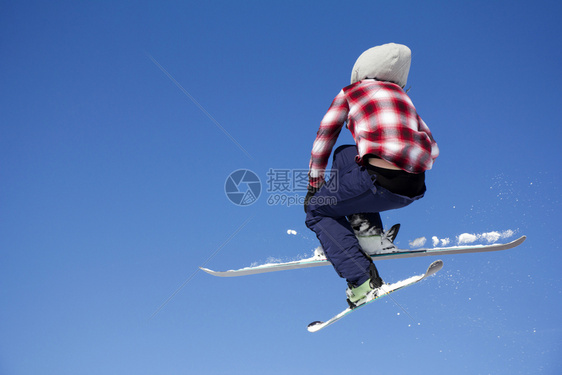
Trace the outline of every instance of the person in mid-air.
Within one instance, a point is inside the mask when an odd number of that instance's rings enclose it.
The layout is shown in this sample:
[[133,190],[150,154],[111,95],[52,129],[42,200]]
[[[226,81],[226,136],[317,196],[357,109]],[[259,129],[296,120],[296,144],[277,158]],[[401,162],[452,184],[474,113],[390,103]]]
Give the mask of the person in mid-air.
[[[369,254],[394,250],[393,241],[397,233],[397,226],[384,233],[379,212],[404,207],[424,196],[425,190],[425,171],[430,170],[440,151],[428,127],[418,114],[411,100],[404,90],[406,84],[411,62],[411,50],[403,45],[391,43],[369,49],[359,56],[353,68],[350,85],[342,89],[333,101],[322,121],[312,148],[309,170],[308,192],[305,201],[306,225],[315,232],[327,257],[341,278],[345,278],[348,284],[346,292],[348,302],[351,307],[360,305],[372,291],[382,286],[383,282]],[[332,150],[345,122],[357,144],[338,147],[334,152],[330,179],[326,184],[324,175]]]

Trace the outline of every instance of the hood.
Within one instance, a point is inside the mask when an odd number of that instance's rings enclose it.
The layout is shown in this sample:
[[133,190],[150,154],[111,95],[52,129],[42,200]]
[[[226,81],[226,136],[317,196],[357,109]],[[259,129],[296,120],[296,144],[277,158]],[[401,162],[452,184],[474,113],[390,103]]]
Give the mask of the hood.
[[411,62],[411,51],[407,46],[393,43],[389,43],[371,48],[361,54],[357,60],[353,68],[351,78],[351,84],[355,83],[364,79],[373,78],[382,81],[386,81],[395,83],[404,88],[406,84]]

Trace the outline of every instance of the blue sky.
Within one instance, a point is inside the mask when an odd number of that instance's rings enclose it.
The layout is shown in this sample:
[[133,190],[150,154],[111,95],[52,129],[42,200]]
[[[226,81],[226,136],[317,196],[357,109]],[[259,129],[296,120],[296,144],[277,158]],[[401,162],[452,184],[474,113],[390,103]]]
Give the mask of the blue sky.
[[[558,374],[562,368],[560,195],[562,94],[560,3],[553,1],[470,1],[241,2],[69,2],[3,1],[0,12],[0,374],[339,374],[352,371],[382,374]],[[326,319],[343,308],[345,283],[328,267],[228,279],[214,278],[196,270],[203,264],[221,271],[275,258],[289,260],[312,253],[318,242],[305,226],[302,206],[270,205],[266,190],[254,204],[242,208],[231,203],[223,190],[228,175],[237,169],[250,169],[258,175],[265,189],[268,170],[306,169],[317,126],[334,96],[349,82],[350,70],[359,54],[369,47],[389,42],[406,43],[413,51],[409,94],[439,143],[441,155],[427,178],[427,197],[408,208],[383,214],[384,225],[403,224],[397,242],[402,248],[418,237],[454,238],[460,234],[512,230],[529,238],[520,248],[498,253],[444,256],[445,268],[431,279],[378,302],[315,335],[305,331],[309,321]],[[390,283],[422,272],[433,258],[383,261],[378,264],[382,277]],[[351,142],[350,134],[342,133],[338,145]]]

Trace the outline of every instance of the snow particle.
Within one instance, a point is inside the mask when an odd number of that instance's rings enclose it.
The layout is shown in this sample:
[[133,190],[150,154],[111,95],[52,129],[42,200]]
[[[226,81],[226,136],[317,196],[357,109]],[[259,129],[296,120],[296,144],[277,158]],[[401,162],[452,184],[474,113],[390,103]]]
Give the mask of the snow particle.
[[439,243],[439,238],[437,236],[433,236],[432,239],[433,243],[433,247],[436,247]]
[[514,235],[516,233],[513,230],[509,229],[507,230],[506,230],[501,233],[501,237],[504,238],[508,238]]
[[287,229],[287,234],[291,235],[295,235],[298,233],[294,230],[290,229],[288,231]]
[[466,244],[475,242],[478,238],[476,235],[467,233],[464,233],[458,236],[458,244],[463,245],[461,244]]
[[492,232],[484,233],[480,236],[484,239],[489,243],[491,243],[495,242],[500,239],[501,235],[499,232],[493,231],[495,232]]
[[502,232],[497,231],[493,231],[480,234],[476,234],[464,233],[457,237],[458,243],[460,245],[473,243],[478,240],[482,240],[488,243],[494,243],[501,239],[509,238],[515,234],[515,232],[509,229]]
[[409,245],[412,247],[419,247],[423,246],[426,242],[426,238],[425,237],[421,237],[409,242]]

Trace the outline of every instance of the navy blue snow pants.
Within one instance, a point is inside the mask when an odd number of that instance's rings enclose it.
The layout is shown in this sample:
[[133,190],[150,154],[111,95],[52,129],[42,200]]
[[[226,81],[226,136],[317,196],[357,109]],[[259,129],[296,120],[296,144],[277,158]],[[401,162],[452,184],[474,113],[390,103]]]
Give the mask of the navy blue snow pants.
[[356,213],[372,213],[371,218],[375,219],[382,228],[379,212],[405,207],[424,195],[411,198],[395,194],[377,185],[365,167],[358,165],[356,161],[357,149],[355,145],[345,145],[336,149],[334,153],[330,179],[312,198],[307,209],[306,223],[307,227],[314,231],[323,248],[328,259],[333,265],[339,276],[346,279],[351,285],[360,285],[369,279],[369,270],[371,259],[361,250],[357,239],[346,217]]

